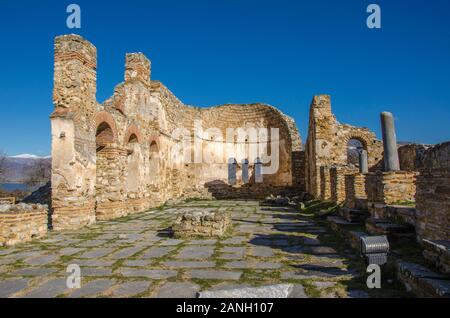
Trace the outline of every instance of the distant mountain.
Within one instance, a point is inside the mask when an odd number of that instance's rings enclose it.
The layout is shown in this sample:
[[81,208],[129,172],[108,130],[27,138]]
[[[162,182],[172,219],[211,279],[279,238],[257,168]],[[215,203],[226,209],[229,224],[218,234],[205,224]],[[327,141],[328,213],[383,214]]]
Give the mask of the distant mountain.
[[40,157],[35,155],[27,154],[21,154],[21,155],[6,157],[4,163],[4,172],[2,176],[0,176],[2,183],[23,183],[34,168],[36,170],[36,166],[40,166],[40,168],[45,170],[45,174],[50,175],[51,165],[51,156],[44,157]]
[[21,155],[11,156],[8,158],[15,159],[47,159],[51,158],[51,156],[41,157],[36,155],[30,154],[19,154]]

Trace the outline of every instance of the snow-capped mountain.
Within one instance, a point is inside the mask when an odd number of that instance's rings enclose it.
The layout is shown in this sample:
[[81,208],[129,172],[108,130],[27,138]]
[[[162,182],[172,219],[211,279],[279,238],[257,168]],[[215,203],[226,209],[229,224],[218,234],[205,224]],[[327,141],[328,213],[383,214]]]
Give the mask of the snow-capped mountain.
[[47,156],[43,157],[31,154],[19,154],[21,155],[11,156],[8,158],[25,159],[47,159],[51,158],[51,156]]
[[28,173],[35,167],[36,167],[36,163],[42,163],[44,167],[50,171],[51,167],[51,157],[49,156],[43,157],[31,154],[22,154],[18,155],[5,157],[3,171],[4,171],[0,178],[2,183],[20,183],[24,181]]

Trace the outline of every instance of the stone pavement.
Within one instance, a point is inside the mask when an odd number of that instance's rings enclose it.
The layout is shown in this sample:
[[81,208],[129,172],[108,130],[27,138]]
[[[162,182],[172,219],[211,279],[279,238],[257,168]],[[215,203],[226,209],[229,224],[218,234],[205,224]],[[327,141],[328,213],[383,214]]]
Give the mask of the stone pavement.
[[[171,207],[157,209],[112,221],[99,222],[91,226],[75,231],[53,232],[45,239],[9,248],[0,248],[0,297],[196,297],[199,291],[225,290],[238,287],[257,287],[281,284],[289,284],[296,287],[298,297],[370,297],[371,291],[366,289],[363,268],[359,259],[339,245],[336,237],[310,216],[290,208],[261,206],[257,201],[195,201]],[[207,210],[228,210],[232,213],[233,225],[227,236],[219,239],[200,239],[182,240],[170,238],[170,227],[177,214],[198,209]],[[68,277],[67,268],[71,263],[81,267],[81,289],[67,289],[66,282]]]

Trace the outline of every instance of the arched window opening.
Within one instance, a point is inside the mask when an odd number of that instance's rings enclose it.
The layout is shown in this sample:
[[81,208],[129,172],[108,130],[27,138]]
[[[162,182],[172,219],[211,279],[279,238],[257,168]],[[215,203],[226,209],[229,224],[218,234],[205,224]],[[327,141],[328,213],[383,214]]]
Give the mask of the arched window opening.
[[101,150],[109,143],[113,143],[114,141],[114,134],[112,128],[106,122],[102,122],[97,128],[96,135],[96,144],[97,152]]
[[150,159],[156,159],[158,157],[159,149],[157,144],[156,141],[152,141],[150,145]]
[[358,167],[360,166],[359,159],[361,151],[365,149],[363,142],[358,139],[353,138],[348,141],[347,146],[347,163],[349,166]]
[[128,143],[138,143],[139,141],[137,135],[133,133],[134,134],[131,134],[128,140]]

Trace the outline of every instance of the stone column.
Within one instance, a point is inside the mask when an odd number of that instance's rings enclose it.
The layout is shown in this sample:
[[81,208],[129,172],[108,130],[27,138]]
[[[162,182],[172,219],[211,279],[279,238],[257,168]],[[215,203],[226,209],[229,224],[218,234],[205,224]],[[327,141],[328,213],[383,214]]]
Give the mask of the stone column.
[[366,150],[362,149],[360,149],[359,152],[359,169],[362,174],[368,173],[368,155]]
[[95,114],[97,105],[96,96],[96,86],[97,50],[90,42],[77,35],[63,35],[55,38],[54,49],[54,73],[53,100],[55,109],[51,116],[52,156],[52,224],[54,230],[75,229],[95,222],[96,151],[96,139]]
[[384,155],[384,163],[385,171],[399,171],[400,169],[398,153],[396,136],[394,123],[394,119],[392,113],[388,112],[382,112],[381,115],[382,135],[383,139]]

